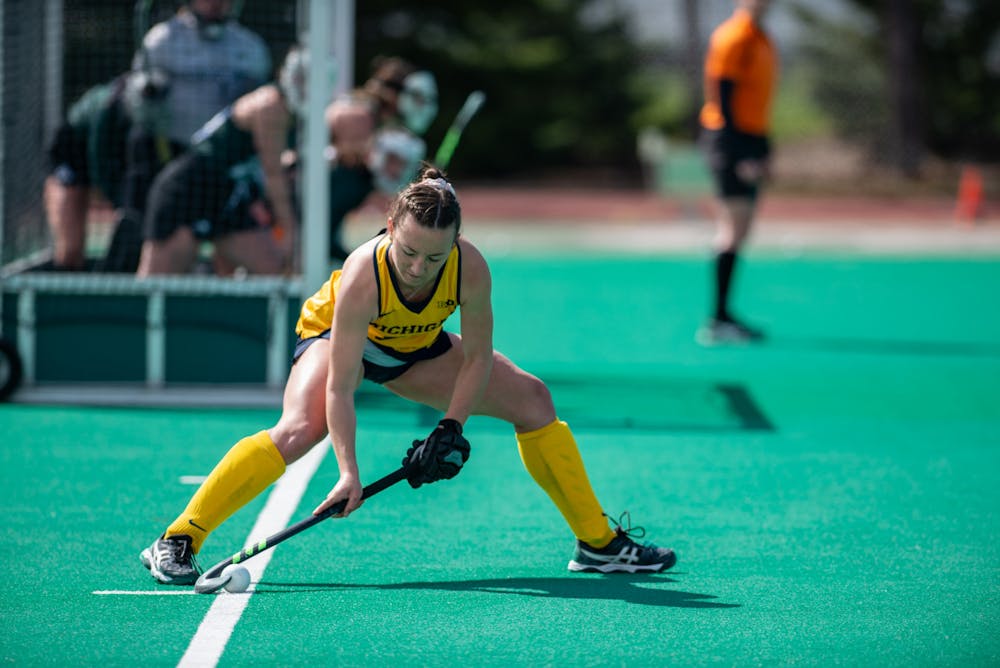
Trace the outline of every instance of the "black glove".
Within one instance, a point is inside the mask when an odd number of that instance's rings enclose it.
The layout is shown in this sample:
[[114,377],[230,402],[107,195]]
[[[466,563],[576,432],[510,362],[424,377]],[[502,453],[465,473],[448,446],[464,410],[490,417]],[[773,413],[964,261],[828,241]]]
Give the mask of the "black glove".
[[462,425],[453,419],[443,419],[425,440],[414,440],[402,461],[407,470],[407,481],[414,488],[443,479],[450,479],[457,475],[470,455],[470,444],[462,435]]

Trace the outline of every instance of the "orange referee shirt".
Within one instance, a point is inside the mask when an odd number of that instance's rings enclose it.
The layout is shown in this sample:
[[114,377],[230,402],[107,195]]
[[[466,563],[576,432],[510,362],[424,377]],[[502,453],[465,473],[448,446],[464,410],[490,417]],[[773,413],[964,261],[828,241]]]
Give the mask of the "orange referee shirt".
[[705,102],[700,113],[700,124],[707,129],[718,130],[726,126],[720,103],[720,80],[733,81],[734,87],[731,103],[735,129],[748,134],[767,135],[770,124],[770,109],[778,71],[778,56],[769,37],[752,19],[748,11],[740,8],[712,33],[705,64]]

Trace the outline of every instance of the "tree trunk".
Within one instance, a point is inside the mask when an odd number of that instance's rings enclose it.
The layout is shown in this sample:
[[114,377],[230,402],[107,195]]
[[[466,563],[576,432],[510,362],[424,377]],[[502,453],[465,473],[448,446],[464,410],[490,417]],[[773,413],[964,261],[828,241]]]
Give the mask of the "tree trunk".
[[915,8],[913,0],[889,0],[886,4],[886,33],[888,48],[890,128],[890,159],[892,165],[908,178],[915,178],[919,175],[923,144],[922,92],[920,88],[920,76],[917,58],[919,31]]

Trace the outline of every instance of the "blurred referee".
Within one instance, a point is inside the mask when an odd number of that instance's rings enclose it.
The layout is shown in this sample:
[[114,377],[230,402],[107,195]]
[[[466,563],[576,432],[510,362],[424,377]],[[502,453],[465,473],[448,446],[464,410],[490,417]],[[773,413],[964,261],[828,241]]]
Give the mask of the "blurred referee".
[[734,13],[712,33],[705,63],[705,101],[700,114],[703,146],[715,181],[718,229],[716,241],[715,272],[715,309],[713,315],[698,333],[697,340],[706,345],[749,342],[762,339],[763,333],[734,318],[729,309],[730,289],[739,253],[755,217],[758,191],[769,174],[769,140],[770,110],[778,74],[778,54],[761,23],[771,0],[736,0]]

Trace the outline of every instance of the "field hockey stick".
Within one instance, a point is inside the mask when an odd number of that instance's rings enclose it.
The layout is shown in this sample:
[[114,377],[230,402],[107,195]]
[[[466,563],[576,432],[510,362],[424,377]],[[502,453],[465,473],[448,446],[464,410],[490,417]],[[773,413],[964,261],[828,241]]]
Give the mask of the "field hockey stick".
[[[245,561],[326,519],[343,511],[347,500],[342,500],[318,514],[314,515],[237,552],[230,557],[218,563],[199,577],[194,586],[195,592],[201,594],[213,593],[223,588],[230,581],[230,576],[222,576],[222,572],[227,566]],[[396,483],[406,478],[407,468],[404,466],[363,488],[362,499],[366,499],[386,489]]]
[[435,156],[434,164],[442,170],[447,168],[456,149],[463,131],[468,123],[484,104],[486,97],[484,92],[478,90],[470,93],[447,131]]

